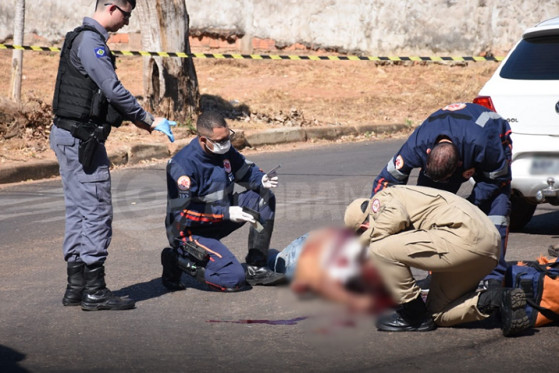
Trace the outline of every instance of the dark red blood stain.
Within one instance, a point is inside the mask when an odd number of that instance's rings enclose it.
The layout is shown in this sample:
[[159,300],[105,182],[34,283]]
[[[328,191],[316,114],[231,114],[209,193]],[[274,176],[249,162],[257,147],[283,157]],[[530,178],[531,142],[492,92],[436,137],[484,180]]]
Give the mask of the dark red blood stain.
[[214,323],[226,323],[249,324],[256,324],[279,325],[296,325],[300,321],[307,319],[309,317],[299,317],[294,319],[284,320],[249,320],[251,319],[243,320],[232,321],[222,320],[207,320],[207,322]]

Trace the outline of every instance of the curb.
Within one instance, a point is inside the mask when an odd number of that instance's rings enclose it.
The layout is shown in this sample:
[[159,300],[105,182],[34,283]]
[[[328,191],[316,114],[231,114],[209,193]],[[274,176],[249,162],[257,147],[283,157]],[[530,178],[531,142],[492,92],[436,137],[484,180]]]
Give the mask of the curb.
[[[294,142],[303,142],[317,139],[334,140],[344,136],[355,136],[368,133],[394,133],[410,127],[401,123],[392,125],[372,125],[299,128],[283,128],[260,131],[256,130],[238,131],[233,144],[238,150],[248,147],[256,147],[266,145],[284,144]],[[170,145],[154,144],[138,144],[108,154],[112,166],[135,165],[145,160],[162,159],[168,159],[191,141],[191,139],[181,139]],[[60,175],[58,161],[50,161],[38,160],[15,166],[4,167],[0,168],[0,184],[14,183],[24,181],[44,179]]]

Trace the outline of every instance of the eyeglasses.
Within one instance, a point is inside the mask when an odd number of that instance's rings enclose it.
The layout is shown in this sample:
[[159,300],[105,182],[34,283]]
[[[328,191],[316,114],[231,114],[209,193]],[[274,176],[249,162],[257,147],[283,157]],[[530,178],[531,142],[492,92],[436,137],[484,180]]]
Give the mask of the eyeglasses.
[[123,15],[126,20],[128,20],[131,16],[132,13],[130,12],[125,11],[118,6],[118,5],[111,3],[105,3],[104,6],[107,6],[112,5],[116,7]]
[[229,141],[234,137],[235,133],[236,132],[231,129],[229,129],[229,135],[224,139],[219,141],[210,139],[209,137],[203,136],[209,141],[213,144],[217,144],[221,146],[225,146],[227,143]]

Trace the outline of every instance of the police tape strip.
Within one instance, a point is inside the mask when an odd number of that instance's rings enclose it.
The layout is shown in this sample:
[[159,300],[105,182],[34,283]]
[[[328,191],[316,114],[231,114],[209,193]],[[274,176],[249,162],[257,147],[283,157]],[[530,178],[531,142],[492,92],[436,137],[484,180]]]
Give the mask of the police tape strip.
[[[475,62],[488,61],[501,62],[503,57],[464,56],[460,57],[446,56],[423,57],[419,56],[346,56],[338,55],[334,56],[318,55],[313,55],[307,56],[301,55],[279,55],[257,54],[197,53],[165,52],[133,51],[120,51],[112,51],[113,55],[131,56],[173,57],[184,58],[215,59],[241,59],[264,60],[306,60],[319,61],[323,60],[338,61],[440,61],[453,61],[458,62],[471,61]],[[0,44],[0,49],[24,50],[37,51],[60,52],[61,48],[55,47],[27,46],[4,44]]]

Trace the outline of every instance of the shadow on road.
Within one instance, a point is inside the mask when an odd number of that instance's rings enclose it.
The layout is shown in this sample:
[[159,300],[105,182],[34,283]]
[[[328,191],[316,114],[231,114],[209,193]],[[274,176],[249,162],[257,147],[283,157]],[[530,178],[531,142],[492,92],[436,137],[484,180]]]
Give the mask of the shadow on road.
[[[499,329],[501,325],[500,321],[498,316],[495,315],[483,320],[467,323],[457,325],[452,327],[459,329],[487,329],[485,330],[494,329]],[[524,331],[518,335],[513,337],[514,338],[525,336],[531,336],[537,334],[538,330],[534,328],[531,328]]]
[[[155,298],[171,292],[172,291],[166,289],[162,284],[160,276],[149,281],[136,284],[125,287],[119,290],[113,291],[114,294],[118,296],[128,296],[137,302],[139,302]],[[182,276],[182,282],[186,285],[187,289],[195,289],[201,291],[207,291],[212,292],[217,291],[206,285],[199,283],[188,276]],[[248,291],[252,287],[248,286],[240,291]]]
[[0,345],[0,371],[5,372],[30,372],[19,365],[19,362],[23,361],[26,357],[26,355],[19,352],[3,345]]
[[116,291],[113,291],[114,294],[118,296],[124,296],[128,295],[132,299],[133,299],[137,302],[139,302],[159,297],[160,296],[169,292],[161,283],[161,279],[162,278],[158,277],[148,281],[128,286]]

